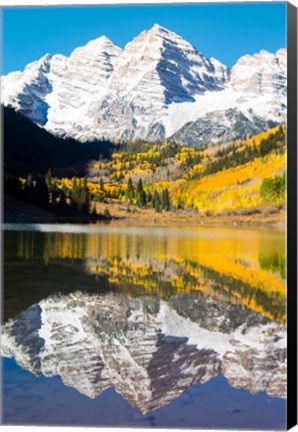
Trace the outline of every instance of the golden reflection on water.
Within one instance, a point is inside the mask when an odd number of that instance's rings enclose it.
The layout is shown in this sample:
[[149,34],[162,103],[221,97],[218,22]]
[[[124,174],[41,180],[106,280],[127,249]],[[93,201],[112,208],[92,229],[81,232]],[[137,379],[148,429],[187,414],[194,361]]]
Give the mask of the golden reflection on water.
[[17,232],[17,257],[29,259],[36,255],[41,255],[45,263],[60,259],[82,260],[87,273],[107,276],[111,284],[124,287],[127,293],[131,287],[140,287],[148,293],[163,295],[167,292],[170,283],[174,293],[187,293],[200,291],[204,294],[242,304],[247,307],[277,321],[285,323],[285,296],[286,292],[285,275],[285,237],[283,232],[271,230],[191,227],[172,227],[157,228],[153,227],[117,228],[109,226],[97,233],[64,233],[60,232],[38,233],[39,241],[35,232]]

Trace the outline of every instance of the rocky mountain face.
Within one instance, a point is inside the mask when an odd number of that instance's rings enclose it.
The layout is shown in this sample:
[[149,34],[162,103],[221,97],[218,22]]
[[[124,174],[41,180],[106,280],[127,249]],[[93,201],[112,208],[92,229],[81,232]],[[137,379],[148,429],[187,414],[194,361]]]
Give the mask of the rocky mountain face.
[[248,115],[237,108],[232,108],[222,111],[213,111],[201,117],[194,121],[187,122],[184,126],[171,136],[173,140],[193,147],[205,144],[206,143],[223,143],[237,140],[250,135],[258,134],[277,125],[279,122],[265,119],[256,115],[251,109]]
[[265,93],[278,93],[282,96],[286,96],[286,86],[287,86],[285,73],[287,66],[287,58],[285,49],[279,49],[275,55],[263,50],[259,53],[254,55],[246,55],[240,58],[231,71],[231,85],[235,91],[243,93],[242,97],[247,100],[254,95],[262,95]]
[[193,145],[237,138],[247,134],[266,129],[270,125],[285,121],[287,100],[286,49],[280,49],[275,55],[264,51],[254,55],[241,57],[231,70],[214,58],[207,59],[194,47],[180,36],[158,25],[154,25],[150,30],[144,31],[122,50],[104,36],[74,50],[69,57],[47,54],[39,60],[28,65],[23,72],[14,72],[2,77],[2,103],[19,111],[41,127],[58,136],[71,137],[83,142],[103,138],[114,140],[126,140],[136,138],[155,140],[173,138],[180,142]]
[[286,334],[284,328],[254,312],[242,309],[223,301],[203,298],[190,300],[189,296],[183,296],[167,301],[152,297],[130,298],[110,293],[102,296],[77,292],[67,295],[51,296],[32,306],[4,325],[2,331],[2,355],[14,358],[20,366],[36,375],[53,376],[59,374],[66,385],[76,388],[79,392],[93,399],[111,386],[133,406],[146,413],[168,404],[196,382],[203,383],[220,374],[224,375],[233,387],[246,389],[253,393],[263,391],[274,397],[286,397]]
[[75,49],[68,58],[62,55],[46,55],[39,60],[28,65],[23,72],[14,72],[2,78],[2,101],[5,105],[10,106],[21,112],[35,123],[56,135],[60,136],[77,137],[87,121],[87,111],[93,98],[99,98],[106,89],[108,79],[117,63],[121,50],[105,37],[90,41],[86,46]]

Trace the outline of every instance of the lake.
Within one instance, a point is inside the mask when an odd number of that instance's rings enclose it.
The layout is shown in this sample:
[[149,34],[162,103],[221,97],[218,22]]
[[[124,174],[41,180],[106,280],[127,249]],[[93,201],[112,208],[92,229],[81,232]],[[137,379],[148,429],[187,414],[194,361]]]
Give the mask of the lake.
[[264,429],[285,430],[286,424],[285,233],[274,229],[253,229],[171,225],[167,226],[83,225],[48,225],[4,224],[4,302],[2,337],[3,397],[3,424],[14,424],[149,427]]

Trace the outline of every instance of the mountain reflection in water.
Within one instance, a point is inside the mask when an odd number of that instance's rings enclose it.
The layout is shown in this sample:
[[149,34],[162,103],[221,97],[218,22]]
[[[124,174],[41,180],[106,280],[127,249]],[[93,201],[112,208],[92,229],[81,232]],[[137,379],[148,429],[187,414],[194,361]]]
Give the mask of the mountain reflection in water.
[[205,383],[217,376],[223,375],[232,388],[248,390],[252,395],[264,391],[269,397],[286,398],[286,364],[285,283],[283,277],[284,243],[282,234],[263,231],[212,230],[194,229],[182,236],[166,229],[159,231],[141,229],[129,234],[124,231],[109,231],[90,234],[78,233],[5,232],[4,303],[4,324],[2,330],[2,356],[14,358],[19,366],[37,376],[53,377],[59,374],[64,384],[93,399],[111,387],[133,406],[145,414],[167,405],[196,383]]

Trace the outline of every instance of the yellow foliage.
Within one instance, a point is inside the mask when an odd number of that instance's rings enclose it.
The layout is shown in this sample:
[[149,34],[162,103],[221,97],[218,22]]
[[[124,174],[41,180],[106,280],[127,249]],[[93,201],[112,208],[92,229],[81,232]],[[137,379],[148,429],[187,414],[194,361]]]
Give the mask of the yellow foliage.
[[234,210],[241,207],[253,208],[261,204],[260,189],[261,179],[284,172],[285,168],[285,154],[281,155],[271,154],[262,158],[258,158],[251,162],[204,177],[199,180],[193,180],[186,183],[180,188],[175,187],[175,183],[170,184],[170,190],[172,202],[176,205],[178,201],[179,195],[183,197],[185,207],[192,206],[203,212],[210,211],[218,213],[227,210]]
[[[263,139],[267,139],[269,136],[269,135],[273,134],[277,132],[280,126],[276,126],[275,128],[272,128],[268,130],[254,136],[248,139],[247,142],[248,145],[252,145],[254,143],[257,145],[259,145]],[[282,127],[284,131],[286,130],[286,126],[284,125],[282,125]]]
[[[104,184],[104,188],[105,194],[106,194],[111,197],[117,197],[118,195],[119,190],[121,190],[125,191],[127,188],[127,184],[111,183],[106,183]],[[59,189],[66,188],[71,191],[73,187],[73,179],[65,178],[60,178],[62,179],[58,179],[57,185]],[[97,195],[101,195],[103,193],[100,189],[100,185],[101,184],[88,181],[87,184],[90,193],[95,196]],[[79,182],[84,181],[82,180],[84,179],[80,178],[78,180]]]
[[[159,236],[145,233],[142,238],[137,234],[129,235],[124,231],[114,232],[104,235],[75,235],[64,233],[53,233],[47,237],[49,243],[45,245],[46,260],[60,258],[83,259],[88,272],[107,275],[110,282],[121,285],[125,282],[126,286],[139,286],[149,292],[164,295],[162,282],[169,282],[173,288],[173,293],[187,293],[199,291],[206,295],[243,305],[270,318],[285,322],[285,309],[284,305],[286,286],[279,274],[260,268],[259,255],[285,254],[284,234],[268,231],[219,228],[184,227],[182,236],[180,227],[171,226],[171,235]],[[279,295],[278,317],[274,316],[271,307]]]

